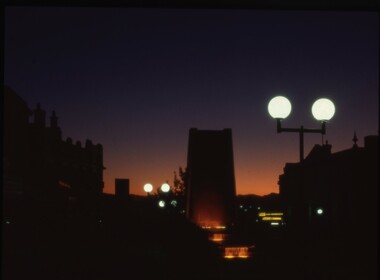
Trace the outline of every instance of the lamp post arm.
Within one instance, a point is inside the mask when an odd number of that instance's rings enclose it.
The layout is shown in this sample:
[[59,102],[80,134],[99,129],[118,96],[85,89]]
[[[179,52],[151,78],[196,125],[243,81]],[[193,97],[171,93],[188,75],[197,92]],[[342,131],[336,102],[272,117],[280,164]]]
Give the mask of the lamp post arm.
[[277,121],[277,133],[286,132],[294,132],[301,133],[301,131],[305,133],[320,133],[324,135],[326,132],[326,122],[322,122],[321,125],[321,129],[315,129],[303,128],[303,126],[300,127],[302,128],[283,128],[281,124],[282,119],[276,119]]
[[311,129],[305,128],[302,126],[299,128],[282,128],[281,123],[282,119],[276,119],[277,121],[277,133],[286,132],[295,132],[299,133],[299,138],[300,146],[299,144],[300,152],[300,161],[301,163],[304,159],[304,133],[319,133],[323,135],[326,133],[326,122],[323,121],[321,124],[321,129]]
[[281,125],[281,123],[282,119],[276,119],[277,121],[277,133],[286,132],[298,132],[296,133],[300,132],[300,129],[298,128],[283,128]]

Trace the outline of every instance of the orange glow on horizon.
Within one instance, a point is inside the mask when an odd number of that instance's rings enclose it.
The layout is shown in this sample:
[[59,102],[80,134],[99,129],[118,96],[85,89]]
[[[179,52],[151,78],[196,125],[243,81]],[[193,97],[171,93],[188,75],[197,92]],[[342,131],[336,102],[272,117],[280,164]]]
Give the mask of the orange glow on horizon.
[[[252,183],[249,181],[245,181],[240,183],[240,185],[236,179],[236,191],[237,195],[244,195],[253,194],[261,196],[270,194],[271,193],[279,193],[279,188],[276,183],[278,180],[278,176],[272,180],[271,178],[263,180],[262,181],[263,184],[257,185],[257,183]],[[104,175],[104,187],[103,192],[110,194],[115,194],[115,178],[130,178],[130,193],[132,194],[145,196],[146,194],[143,189],[143,187],[147,180],[140,180],[141,184],[131,176],[125,176],[119,175],[119,176],[108,174],[107,170],[105,170]],[[162,181],[161,179],[151,180],[153,187],[153,193],[154,191],[161,186],[160,182]],[[168,178],[169,184],[172,185],[173,178]]]
[[[135,162],[128,164],[120,158],[111,162],[107,162],[107,156],[105,153],[105,159],[104,164],[107,168],[104,172],[104,193],[115,194],[115,178],[126,178],[130,179],[130,193],[137,195],[146,195],[143,189],[144,184],[148,182],[152,183],[154,193],[162,184],[162,182],[168,181],[169,185],[173,185],[174,171],[178,172],[178,166],[186,167],[186,155],[182,157],[182,160],[176,160],[171,154],[169,158],[165,155],[165,162],[162,162],[162,158],[149,161],[149,165],[147,167],[147,160],[138,158]],[[239,159],[237,152],[237,147],[233,147],[236,152],[234,161],[235,165],[235,175],[236,191],[237,195],[242,195],[253,194],[261,196],[273,193],[279,193],[278,178],[282,174],[286,161],[275,164],[272,160],[268,159],[258,162],[253,165],[245,159]],[[292,156],[287,157],[289,162],[292,162]],[[298,154],[294,152],[293,157],[297,159]],[[172,164],[171,161],[178,162],[178,164]]]

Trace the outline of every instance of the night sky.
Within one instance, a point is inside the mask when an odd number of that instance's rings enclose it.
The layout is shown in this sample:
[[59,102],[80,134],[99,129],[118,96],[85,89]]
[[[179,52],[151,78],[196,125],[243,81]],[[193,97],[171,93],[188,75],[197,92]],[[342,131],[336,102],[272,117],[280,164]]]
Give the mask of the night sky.
[[[216,10],[195,9],[80,8],[40,7],[6,7],[5,13],[4,74],[5,84],[13,88],[33,110],[39,101],[49,117],[53,109],[57,112],[64,140],[68,137],[83,144],[87,138],[104,146],[105,192],[114,193],[114,178],[130,178],[132,194],[142,194],[143,183],[150,182],[156,187],[165,181],[173,182],[173,171],[178,171],[179,166],[186,167],[189,128],[220,130],[224,128],[232,128],[237,194],[263,194],[278,192],[277,180],[286,162],[297,162],[299,158],[298,133],[276,133],[276,124],[267,111],[267,104],[273,96],[280,94],[289,97],[293,107],[291,115],[282,123],[284,127],[320,128],[311,115],[312,102],[321,97],[330,98],[336,104],[336,114],[328,124],[325,138],[332,146],[333,153],[351,147],[354,130],[359,138],[358,145],[363,147],[365,135],[378,134],[379,104],[379,17],[377,12],[337,11]],[[321,144],[321,134],[305,134],[305,156],[315,144]]]

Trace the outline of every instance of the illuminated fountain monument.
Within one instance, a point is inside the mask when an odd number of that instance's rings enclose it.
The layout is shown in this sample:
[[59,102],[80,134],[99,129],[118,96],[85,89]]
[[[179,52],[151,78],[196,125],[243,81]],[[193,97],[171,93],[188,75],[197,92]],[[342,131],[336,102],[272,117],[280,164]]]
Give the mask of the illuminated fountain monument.
[[234,217],[234,202],[236,193],[235,184],[232,139],[232,133],[231,129],[226,129],[218,131],[208,130],[199,130],[192,127],[189,134],[189,140],[187,166],[187,187],[186,196],[187,218],[194,223],[204,228],[211,229],[224,229],[233,223]]

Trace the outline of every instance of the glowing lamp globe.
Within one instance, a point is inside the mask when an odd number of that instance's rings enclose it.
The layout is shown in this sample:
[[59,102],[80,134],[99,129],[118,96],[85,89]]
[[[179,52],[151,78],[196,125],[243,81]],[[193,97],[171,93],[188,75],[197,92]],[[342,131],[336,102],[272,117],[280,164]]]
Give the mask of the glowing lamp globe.
[[272,118],[279,119],[284,119],[289,116],[289,115],[291,111],[291,104],[289,100],[285,97],[281,96],[277,96],[273,98],[269,101],[268,107],[268,111]]
[[148,183],[146,184],[145,184],[143,188],[145,192],[150,193],[153,189],[153,188],[152,184]]
[[323,214],[323,210],[324,209],[318,208],[316,212],[317,212],[318,215],[322,215]]
[[312,113],[315,119],[316,119],[323,122],[329,120],[334,116],[335,112],[335,107],[333,102],[326,98],[321,98],[314,102],[312,106]]
[[164,192],[169,192],[170,190],[170,185],[166,183],[163,183],[161,186],[161,191]]
[[160,208],[161,206],[161,208],[165,207],[165,201],[161,200],[160,200],[158,204]]

